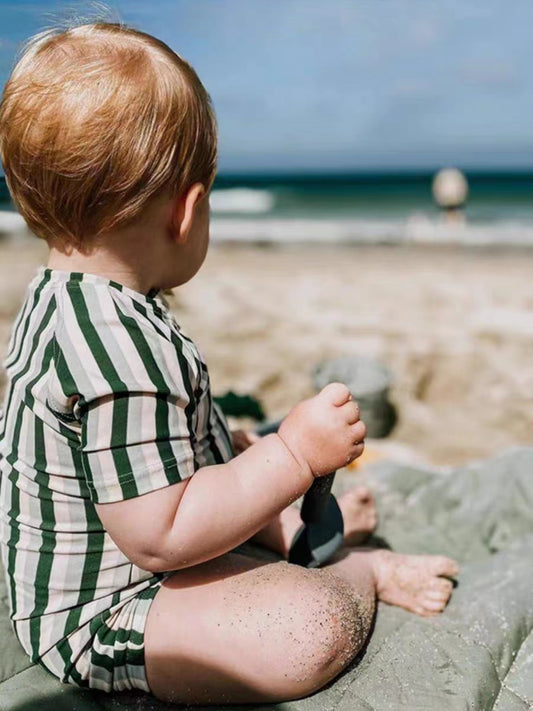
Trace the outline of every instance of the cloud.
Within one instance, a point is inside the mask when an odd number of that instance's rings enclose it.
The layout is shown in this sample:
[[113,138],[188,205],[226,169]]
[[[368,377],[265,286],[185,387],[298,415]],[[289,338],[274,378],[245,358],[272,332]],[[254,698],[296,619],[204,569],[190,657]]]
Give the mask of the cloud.
[[418,48],[423,48],[425,49],[434,46],[440,37],[440,29],[435,19],[426,17],[417,17],[413,23],[410,32],[411,38]]
[[465,80],[490,89],[508,88],[516,85],[518,81],[517,69],[511,61],[498,61],[489,57],[483,59],[466,61],[460,65],[460,71]]

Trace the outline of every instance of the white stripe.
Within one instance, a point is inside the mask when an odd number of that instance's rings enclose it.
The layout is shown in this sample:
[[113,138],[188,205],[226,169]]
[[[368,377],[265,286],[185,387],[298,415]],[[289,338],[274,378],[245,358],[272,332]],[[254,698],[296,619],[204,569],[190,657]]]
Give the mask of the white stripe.
[[2,365],[7,369],[17,358],[17,354],[24,329],[23,322],[26,319],[32,304],[33,294],[32,290],[28,287],[25,300],[12,327],[11,335],[8,346],[8,355]]
[[131,391],[153,391],[154,387],[145,366],[124,326],[117,315],[109,288],[100,286],[87,288],[85,285],[83,292],[90,314],[98,322],[106,324],[106,329],[102,328],[99,333],[102,344],[109,355],[114,366],[119,376]]
[[59,326],[56,335],[59,345],[64,352],[68,367],[77,386],[87,399],[91,400],[95,397],[106,392],[99,366],[85,339],[85,337],[78,324],[71,300],[68,294],[64,293],[61,296],[61,304],[58,313],[58,322]]

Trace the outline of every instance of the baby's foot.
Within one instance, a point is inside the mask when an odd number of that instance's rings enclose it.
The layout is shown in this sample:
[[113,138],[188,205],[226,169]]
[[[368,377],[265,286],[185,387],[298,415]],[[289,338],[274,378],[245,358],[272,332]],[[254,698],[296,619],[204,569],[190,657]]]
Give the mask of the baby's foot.
[[377,595],[380,600],[389,604],[399,606],[423,616],[429,616],[439,614],[444,609],[450,597],[453,585],[448,578],[457,575],[459,569],[457,563],[451,559],[443,556],[425,555],[402,555],[384,550],[374,552],[375,557],[374,568],[377,584]]
[[349,491],[339,498],[339,506],[342,512],[344,523],[344,541],[346,545],[353,546],[359,545],[368,538],[370,534],[374,531],[377,525],[377,514],[372,494],[368,488],[364,486],[359,486]]

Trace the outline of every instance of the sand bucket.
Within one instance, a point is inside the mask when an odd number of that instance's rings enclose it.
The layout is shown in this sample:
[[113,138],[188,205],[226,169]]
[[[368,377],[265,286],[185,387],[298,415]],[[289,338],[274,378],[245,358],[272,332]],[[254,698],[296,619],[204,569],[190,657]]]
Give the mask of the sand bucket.
[[317,366],[313,373],[314,386],[319,390],[331,382],[342,382],[348,387],[354,399],[359,405],[361,412],[361,416],[367,427],[367,436],[373,438],[382,438],[388,436],[394,427],[397,418],[395,409],[388,399],[388,395],[392,380],[392,376],[389,370],[381,363],[375,360],[359,356],[346,356],[339,358],[325,361]]

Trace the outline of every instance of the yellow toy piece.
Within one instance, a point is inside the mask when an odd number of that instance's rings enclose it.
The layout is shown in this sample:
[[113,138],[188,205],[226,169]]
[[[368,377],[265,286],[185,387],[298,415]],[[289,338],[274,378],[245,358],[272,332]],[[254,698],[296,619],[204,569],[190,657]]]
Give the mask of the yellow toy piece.
[[361,456],[350,463],[346,468],[350,470],[354,470],[360,467],[374,462],[379,461],[385,458],[385,454],[379,450],[366,447],[365,448]]

